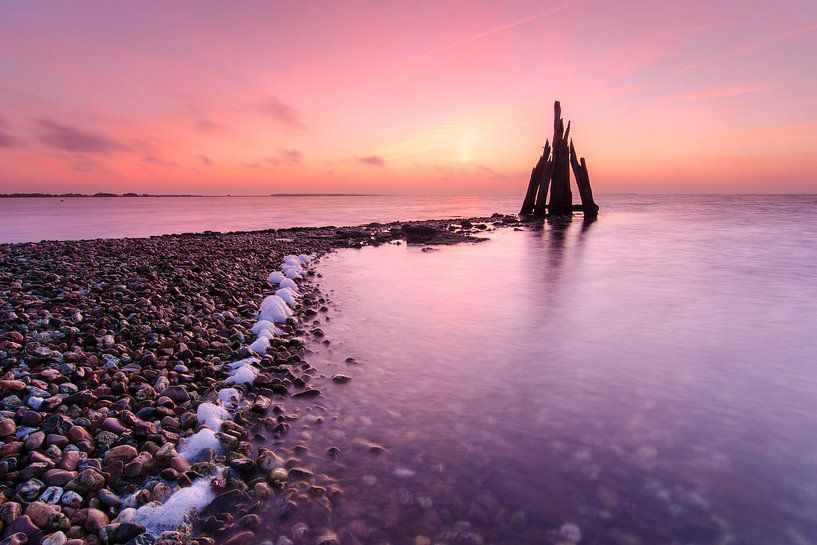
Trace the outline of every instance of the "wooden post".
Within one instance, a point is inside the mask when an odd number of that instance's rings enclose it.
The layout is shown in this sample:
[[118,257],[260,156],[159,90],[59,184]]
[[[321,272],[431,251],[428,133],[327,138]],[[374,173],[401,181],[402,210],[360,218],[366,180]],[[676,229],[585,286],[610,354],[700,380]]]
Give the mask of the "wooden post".
[[598,207],[594,202],[591,188],[584,158],[578,159],[572,139],[570,142],[570,162],[579,191],[582,203],[582,209],[585,217],[596,217],[598,214]]
[[546,162],[540,175],[539,183],[538,196],[535,206],[534,213],[534,218],[541,219],[545,217],[548,190],[553,172],[553,160],[549,158]]
[[532,171],[528,188],[520,211],[520,215],[529,215],[533,213],[537,199],[537,191],[540,186],[540,178],[546,162],[550,153],[550,146],[548,141],[546,140],[542,155]]
[[583,174],[583,183],[586,188],[586,191],[588,199],[586,205],[583,198],[583,213],[586,218],[596,218],[598,215],[599,207],[594,201],[587,168],[585,158],[580,158],[580,164]]
[[[542,154],[533,170],[519,215],[530,215],[539,220],[547,215],[570,215],[575,210],[582,210],[586,218],[595,218],[598,214],[598,207],[594,202],[585,160],[577,156],[570,134],[571,125],[569,121],[565,129],[564,121],[561,116],[561,106],[559,101],[554,102],[554,131],[552,143],[546,141]],[[580,195],[582,204],[573,206],[569,174],[572,170]]]
[[553,158],[551,198],[548,207],[548,215],[572,214],[572,195],[570,187],[570,181],[569,152],[566,139],[569,134],[570,124],[565,131],[563,119],[561,117],[561,107],[558,100],[554,105],[554,117]]

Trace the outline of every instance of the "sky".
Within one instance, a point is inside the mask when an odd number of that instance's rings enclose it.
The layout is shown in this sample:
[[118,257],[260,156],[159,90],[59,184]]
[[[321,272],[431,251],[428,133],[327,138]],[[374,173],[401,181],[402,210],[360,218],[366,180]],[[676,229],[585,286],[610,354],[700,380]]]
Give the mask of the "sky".
[[552,101],[560,100],[579,154],[585,156],[596,193],[641,192],[789,193],[817,191],[817,4],[814,0],[742,1],[465,0],[185,1],[0,0],[0,192],[110,192],[224,194],[343,192],[434,194],[522,194],[541,147],[552,131]]

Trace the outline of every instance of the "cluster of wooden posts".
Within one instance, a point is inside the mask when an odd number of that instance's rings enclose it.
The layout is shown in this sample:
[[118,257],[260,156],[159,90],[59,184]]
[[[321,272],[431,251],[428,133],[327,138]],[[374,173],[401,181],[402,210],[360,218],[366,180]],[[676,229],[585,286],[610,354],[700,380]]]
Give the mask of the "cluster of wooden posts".
[[[542,154],[532,172],[528,188],[519,215],[540,219],[546,216],[571,215],[573,211],[582,211],[585,218],[597,218],[599,208],[594,202],[585,159],[577,156],[573,142],[569,137],[570,131],[570,122],[565,126],[561,114],[560,101],[554,103],[554,126],[553,143],[546,141]],[[570,183],[570,172],[572,168],[581,199],[581,205],[573,205]],[[550,190],[550,201],[546,201]]]

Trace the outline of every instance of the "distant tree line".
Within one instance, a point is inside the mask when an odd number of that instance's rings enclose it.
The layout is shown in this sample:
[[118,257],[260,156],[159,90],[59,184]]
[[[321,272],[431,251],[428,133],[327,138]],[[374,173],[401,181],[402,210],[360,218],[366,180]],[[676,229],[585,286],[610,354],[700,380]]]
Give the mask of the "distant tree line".
[[70,193],[55,194],[49,193],[8,193],[0,194],[0,198],[69,198],[92,197],[194,197],[199,195],[182,194],[176,195],[158,195],[145,193],[141,194],[131,192],[120,194],[104,192],[100,192],[92,194]]

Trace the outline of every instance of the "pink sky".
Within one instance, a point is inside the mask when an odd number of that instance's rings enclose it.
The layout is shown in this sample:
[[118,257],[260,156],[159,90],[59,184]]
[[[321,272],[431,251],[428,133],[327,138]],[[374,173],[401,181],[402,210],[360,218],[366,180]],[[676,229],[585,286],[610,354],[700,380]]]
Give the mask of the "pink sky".
[[0,4],[0,191],[202,193],[335,192],[521,194],[541,146],[550,133],[553,100],[560,98],[580,155],[586,156],[596,192],[817,192],[817,7],[816,1],[508,1],[347,1],[139,2],[10,0]]

